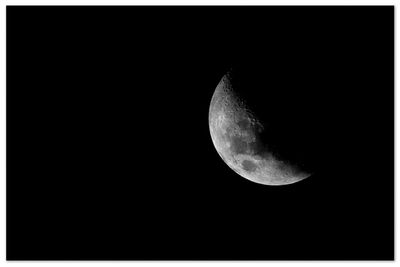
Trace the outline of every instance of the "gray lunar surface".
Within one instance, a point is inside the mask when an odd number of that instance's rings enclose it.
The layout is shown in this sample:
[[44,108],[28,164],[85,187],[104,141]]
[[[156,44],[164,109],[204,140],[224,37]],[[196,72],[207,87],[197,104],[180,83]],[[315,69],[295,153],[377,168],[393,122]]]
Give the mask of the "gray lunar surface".
[[209,110],[209,128],[213,143],[218,153],[226,164],[239,175],[253,182],[266,185],[283,185],[295,183],[310,176],[310,173],[307,173],[283,160],[279,160],[268,148],[268,144],[262,143],[259,135],[264,131],[268,131],[257,117],[246,104],[245,100],[242,99],[236,94],[231,82],[231,77],[228,72],[221,80],[216,88],[212,98]]

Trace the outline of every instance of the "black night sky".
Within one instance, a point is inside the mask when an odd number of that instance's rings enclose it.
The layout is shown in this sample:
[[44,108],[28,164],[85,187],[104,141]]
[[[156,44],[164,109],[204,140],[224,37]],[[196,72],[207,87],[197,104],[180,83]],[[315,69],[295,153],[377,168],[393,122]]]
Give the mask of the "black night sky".
[[[7,260],[390,260],[394,258],[394,7],[65,7],[9,7],[7,11]],[[306,180],[291,185],[274,187],[253,183],[239,176],[224,163],[212,144],[208,123],[209,104],[214,91],[222,76],[232,67],[258,71],[258,76],[267,86],[259,89],[255,107],[282,125],[287,133],[297,132],[305,143],[298,143],[319,171]]]

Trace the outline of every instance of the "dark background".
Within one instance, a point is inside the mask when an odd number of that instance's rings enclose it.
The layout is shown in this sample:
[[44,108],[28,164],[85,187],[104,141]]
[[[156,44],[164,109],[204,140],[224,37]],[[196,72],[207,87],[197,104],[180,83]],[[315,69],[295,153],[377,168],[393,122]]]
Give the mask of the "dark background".
[[[194,260],[389,260],[394,258],[394,7],[45,7],[7,7],[7,260]],[[213,92],[222,76],[232,67],[257,70],[266,87],[257,89],[260,113],[267,109],[271,117],[308,140],[309,151],[319,171],[308,179],[288,186],[266,186],[251,182],[239,176],[222,161],[212,143],[208,126],[208,109]],[[283,123],[289,118],[296,118],[294,126]]]

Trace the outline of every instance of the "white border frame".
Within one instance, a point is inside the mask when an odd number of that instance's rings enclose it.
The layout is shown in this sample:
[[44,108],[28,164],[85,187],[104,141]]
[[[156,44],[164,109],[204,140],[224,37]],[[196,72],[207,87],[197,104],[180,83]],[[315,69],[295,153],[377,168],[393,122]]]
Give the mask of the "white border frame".
[[[397,18],[396,1],[380,0],[376,1],[369,0],[365,1],[355,0],[326,1],[274,0],[189,0],[118,0],[52,0],[42,1],[16,0],[4,0],[0,2],[0,58],[1,62],[0,67],[0,190],[0,265],[10,264],[16,267],[27,265],[37,267],[58,265],[67,266],[85,266],[94,264],[104,266],[115,266],[115,264],[128,264],[136,266],[183,266],[181,265],[212,266],[231,265],[238,266],[259,265],[278,266],[283,267],[292,265],[301,266],[316,266],[325,265],[334,266],[338,265],[343,266],[361,266],[377,264],[395,264],[395,262],[381,261],[250,261],[164,261],[58,261],[37,261],[17,262],[19,261],[6,262],[6,153],[6,6],[9,5],[395,5],[395,81],[396,81],[400,74],[397,67],[399,46],[397,39],[399,24]],[[398,215],[399,211],[398,199],[395,195],[395,215],[396,225],[395,238],[396,242],[395,251],[395,260],[399,254],[397,223],[399,219]],[[399,146],[397,141],[395,147],[396,154],[395,161],[395,191],[399,192],[400,183],[396,182],[398,175],[397,170],[400,165],[400,160],[397,154]],[[398,129],[400,114],[400,110],[396,105],[395,110],[395,134],[396,140],[399,140],[399,129]],[[397,82],[395,82],[395,103],[400,103],[400,95],[397,90]]]

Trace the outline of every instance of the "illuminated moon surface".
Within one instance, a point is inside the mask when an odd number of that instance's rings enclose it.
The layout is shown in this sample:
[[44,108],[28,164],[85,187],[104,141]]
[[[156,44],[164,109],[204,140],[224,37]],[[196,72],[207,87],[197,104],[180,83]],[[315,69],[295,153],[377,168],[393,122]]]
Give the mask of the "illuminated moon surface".
[[209,128],[213,143],[218,153],[226,164],[239,175],[253,182],[266,185],[285,185],[294,183],[303,180],[312,174],[302,169],[299,165],[279,157],[279,153],[270,149],[272,143],[260,137],[268,129],[247,104],[245,99],[241,98],[235,90],[230,73],[227,73],[221,80],[216,88],[211,101],[209,112]]

